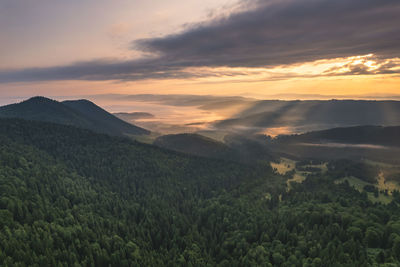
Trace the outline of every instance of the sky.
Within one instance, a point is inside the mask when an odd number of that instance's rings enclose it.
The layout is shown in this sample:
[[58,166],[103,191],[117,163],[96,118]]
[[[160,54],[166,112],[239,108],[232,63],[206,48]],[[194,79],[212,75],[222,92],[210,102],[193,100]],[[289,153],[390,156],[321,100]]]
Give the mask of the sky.
[[151,94],[235,96],[260,99],[328,99],[333,98],[398,99],[400,91],[400,0],[201,0],[155,0],[151,1],[133,0],[0,0],[0,104],[7,104],[37,95],[42,95],[58,99],[87,98],[100,101],[109,111],[141,111],[139,106],[132,107],[132,102],[123,104],[105,96]]

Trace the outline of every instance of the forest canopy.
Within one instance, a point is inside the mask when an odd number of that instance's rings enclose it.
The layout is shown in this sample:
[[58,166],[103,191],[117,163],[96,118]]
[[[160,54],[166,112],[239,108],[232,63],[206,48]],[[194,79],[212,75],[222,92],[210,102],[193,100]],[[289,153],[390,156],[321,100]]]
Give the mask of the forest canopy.
[[[387,205],[371,202],[365,192],[359,192],[347,183],[336,184],[330,173],[311,175],[302,183],[294,183],[288,191],[285,177],[273,172],[269,164],[244,165],[233,162],[185,155],[122,138],[99,134],[69,126],[12,119],[0,119],[0,261],[5,266],[253,266],[371,266],[385,263],[389,266],[398,266],[400,262],[400,193],[393,192],[393,201]],[[348,167],[346,171],[360,172]]]

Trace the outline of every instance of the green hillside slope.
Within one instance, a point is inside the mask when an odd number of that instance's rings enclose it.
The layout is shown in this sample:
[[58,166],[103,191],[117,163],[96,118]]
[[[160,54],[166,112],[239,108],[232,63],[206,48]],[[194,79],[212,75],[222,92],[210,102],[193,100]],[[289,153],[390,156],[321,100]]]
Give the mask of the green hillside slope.
[[182,155],[152,146],[68,126],[39,122],[0,118],[0,262],[5,266],[255,266],[370,266],[385,262],[399,265],[400,245],[400,197],[394,193],[394,201],[389,205],[374,204],[364,195],[345,183],[337,185],[328,177],[310,177],[301,184],[294,185],[290,191],[286,191],[284,177],[275,175],[267,165],[247,166],[230,162]]

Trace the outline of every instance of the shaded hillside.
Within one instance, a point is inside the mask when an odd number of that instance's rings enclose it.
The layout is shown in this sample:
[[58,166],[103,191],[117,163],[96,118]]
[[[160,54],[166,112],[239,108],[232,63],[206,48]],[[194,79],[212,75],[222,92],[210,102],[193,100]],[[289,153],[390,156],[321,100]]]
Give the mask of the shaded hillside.
[[197,134],[186,133],[184,134],[174,134],[161,136],[156,139],[153,144],[157,146],[176,151],[188,154],[211,158],[234,159],[236,158],[236,152],[229,148],[228,146],[221,142],[216,141],[210,138],[202,136]]
[[254,164],[263,161],[268,161],[272,159],[271,154],[267,148],[265,140],[258,140],[255,138],[247,138],[243,136],[235,135],[229,135],[225,137],[224,142],[220,142],[210,138],[197,134],[187,134],[165,135],[157,138],[154,142],[154,145],[176,151],[188,154],[211,158],[215,158],[233,161],[238,161],[243,163]]
[[60,103],[60,102],[43,97],[34,97],[20,103],[7,105],[0,107],[0,117],[19,118],[30,120],[45,121],[77,126],[78,127],[82,127],[91,128],[95,125],[75,110],[67,106]]
[[149,134],[150,132],[144,129],[124,121],[111,114],[93,103],[87,100],[76,100],[72,101],[63,101],[62,104],[66,105],[79,112],[95,124],[98,132],[113,133],[127,134],[136,135],[140,135]]
[[232,134],[228,134],[224,136],[224,143],[228,145],[231,148],[239,153],[241,158],[246,162],[262,162],[269,161],[277,159],[271,152],[268,146],[268,142],[270,142],[270,137],[261,134],[257,135],[246,135]]
[[89,101],[85,100],[69,101],[60,102],[43,97],[34,97],[20,103],[0,107],[0,117],[11,118],[18,118],[32,120],[51,122],[62,124],[71,125],[81,128],[89,129],[96,132],[105,133],[113,135],[120,135],[129,134],[136,135],[149,134],[149,131],[127,123],[117,118]]

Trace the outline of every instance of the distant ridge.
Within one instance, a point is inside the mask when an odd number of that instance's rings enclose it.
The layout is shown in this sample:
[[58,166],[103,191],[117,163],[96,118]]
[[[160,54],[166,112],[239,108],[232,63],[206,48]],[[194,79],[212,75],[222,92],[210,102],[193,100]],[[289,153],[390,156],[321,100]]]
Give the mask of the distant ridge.
[[299,101],[264,100],[256,102],[251,106],[235,115],[234,117],[216,122],[215,125],[218,129],[229,129],[233,128],[258,131],[265,128],[273,128],[286,127],[291,128],[291,132],[296,132],[300,133],[305,132],[328,129],[336,127],[349,127],[363,125],[392,126],[400,125],[400,101],[345,100],[309,100]]
[[313,159],[336,160],[342,159],[363,160],[367,159],[379,162],[383,162],[397,165],[400,164],[400,126],[390,126],[386,127],[378,126],[358,126],[354,127],[344,127],[306,133],[295,135],[282,135],[272,139],[269,143],[269,147],[273,152],[289,158],[300,159]]
[[60,102],[45,97],[37,96],[22,102],[8,105],[0,107],[0,117],[7,118],[19,118],[29,120],[43,121],[56,123],[70,125],[91,130],[96,132],[119,136],[124,135],[142,135],[149,134],[149,131],[121,120],[88,100],[75,100]]
[[400,126],[390,126],[386,127],[378,126],[356,126],[354,127],[342,127],[319,131],[315,131],[297,135],[279,136],[276,141],[278,142],[291,143],[320,143],[329,142],[349,144],[366,144],[397,147],[400,147]]

